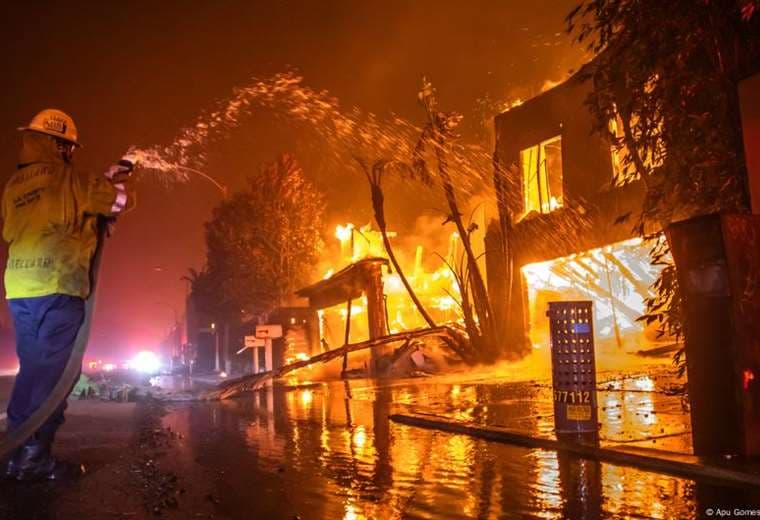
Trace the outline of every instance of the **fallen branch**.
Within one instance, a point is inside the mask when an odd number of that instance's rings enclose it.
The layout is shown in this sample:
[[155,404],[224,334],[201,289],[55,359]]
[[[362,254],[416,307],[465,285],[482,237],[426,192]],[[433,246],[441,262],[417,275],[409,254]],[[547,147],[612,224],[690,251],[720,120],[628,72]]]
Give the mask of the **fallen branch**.
[[370,340],[346,345],[317,355],[305,360],[300,360],[273,371],[269,371],[258,374],[252,374],[223,382],[216,389],[205,394],[203,399],[210,400],[224,400],[249,391],[255,390],[268,380],[277,379],[293,371],[318,363],[324,363],[356,351],[368,349],[395,342],[408,341],[412,339],[429,336],[430,337],[439,336],[443,338],[454,336],[455,332],[446,325],[437,327],[393,334]]

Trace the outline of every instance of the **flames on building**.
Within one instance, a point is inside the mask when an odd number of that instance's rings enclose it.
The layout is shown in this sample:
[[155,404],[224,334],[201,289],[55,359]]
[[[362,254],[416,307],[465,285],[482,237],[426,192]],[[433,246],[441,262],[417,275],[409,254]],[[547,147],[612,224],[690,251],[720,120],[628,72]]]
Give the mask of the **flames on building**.
[[[638,237],[613,244],[542,262],[527,264],[520,269],[526,282],[529,313],[529,339],[533,348],[543,348],[549,345],[548,324],[545,314],[548,301],[590,299],[594,304],[595,332],[601,346],[632,351],[640,350],[643,344],[658,341],[656,329],[645,327],[639,319],[645,309],[645,300],[652,296],[651,285],[656,279],[660,268],[650,264],[647,246]],[[402,261],[402,267],[414,291],[437,323],[462,323],[459,305],[460,291],[450,267],[459,261],[461,243],[456,232],[448,234],[447,249],[440,258],[420,244],[415,245],[403,240],[394,231],[389,234]],[[381,235],[369,225],[358,226],[349,223],[336,225],[333,236],[336,257],[323,272],[323,278],[328,279],[344,267],[364,259],[385,257]],[[345,303],[318,310],[320,338],[325,349],[344,345],[346,322],[350,315],[349,342],[363,341],[369,338],[366,295],[350,303],[350,311]],[[385,309],[389,334],[426,327],[425,323],[414,306],[398,274],[387,268],[383,275],[383,288],[385,295]],[[429,232],[443,233],[440,229]]]
[[[547,302],[562,300],[592,300],[595,336],[602,347],[621,352],[635,352],[662,338],[640,321],[660,270],[649,263],[649,246],[636,237],[630,224],[613,224],[621,215],[637,211],[644,193],[641,183],[621,183],[626,167],[610,142],[588,131],[592,122],[583,102],[589,88],[575,77],[549,88],[534,98],[510,104],[495,120],[495,163],[506,178],[502,183],[510,193],[501,192],[497,181],[487,196],[470,197],[462,211],[473,216],[470,237],[486,279],[495,321],[505,325],[498,347],[506,360],[520,360],[533,350],[548,347]],[[277,319],[284,325],[303,325],[301,332],[285,326],[283,362],[287,363],[349,344],[428,327],[387,258],[381,234],[372,224],[334,222],[326,234],[328,248],[321,263],[315,266],[315,283],[296,292],[307,308],[288,308]],[[463,261],[461,237],[439,218],[420,217],[414,225],[388,231],[388,236],[407,280],[435,324],[462,323],[461,294],[454,271]]]
[[639,319],[645,312],[645,300],[652,296],[651,286],[656,279],[661,268],[650,263],[648,249],[638,237],[606,246],[547,261],[525,265],[521,271],[527,282],[531,344],[536,347],[549,344],[548,320],[545,314],[547,302],[561,300],[592,300],[593,306],[595,337],[603,345],[612,343],[616,348],[639,350],[642,344],[659,340],[655,329],[645,327]]
[[[589,116],[583,105],[586,87],[574,78],[564,83],[550,85],[539,97],[510,105],[495,122],[497,159],[511,177],[506,182],[512,192],[479,213],[478,235],[471,237],[473,244],[481,248],[488,289],[498,319],[508,323],[501,345],[507,359],[518,359],[549,344],[546,310],[549,301],[592,300],[595,335],[601,348],[621,352],[633,352],[647,348],[647,344],[664,341],[672,343],[672,339],[657,336],[657,323],[646,327],[641,319],[661,267],[650,265],[649,246],[633,235],[630,224],[610,224],[641,201],[642,187],[619,182],[624,174],[620,151],[588,132]],[[437,324],[461,322],[460,291],[450,267],[461,262],[461,237],[437,223],[430,222],[414,233],[420,237],[419,243],[392,232],[389,237],[412,288]],[[326,279],[347,266],[367,258],[386,258],[380,233],[369,226],[341,223],[335,227],[333,238],[337,252],[321,271]],[[368,338],[365,296],[350,302],[319,310],[319,327],[324,349]],[[382,278],[387,334],[426,327],[398,275],[385,268]],[[510,221],[507,256],[492,246],[503,238],[495,217]],[[511,280],[502,267],[512,263]],[[437,236],[436,250],[425,243]]]
[[[447,248],[444,252],[431,251],[421,244],[405,246],[409,241],[400,240],[395,245],[396,239],[401,239],[396,232],[390,231],[389,236],[396,247],[405,276],[425,307],[438,324],[458,322],[462,319],[459,307],[460,291],[449,265],[453,266],[458,263],[460,252],[459,238],[456,232],[448,234]],[[333,259],[324,270],[323,278],[328,279],[343,268],[364,259],[386,257],[381,234],[369,224],[358,226],[350,223],[336,225],[333,237]],[[409,297],[399,275],[389,267],[383,272],[383,287],[387,328],[389,334],[426,327],[425,323]],[[318,310],[321,337],[324,344],[332,348],[343,344],[349,310],[346,303]],[[351,302],[349,336],[350,342],[362,341],[369,337],[367,326],[367,304],[366,295]],[[439,225],[438,233],[442,232]]]

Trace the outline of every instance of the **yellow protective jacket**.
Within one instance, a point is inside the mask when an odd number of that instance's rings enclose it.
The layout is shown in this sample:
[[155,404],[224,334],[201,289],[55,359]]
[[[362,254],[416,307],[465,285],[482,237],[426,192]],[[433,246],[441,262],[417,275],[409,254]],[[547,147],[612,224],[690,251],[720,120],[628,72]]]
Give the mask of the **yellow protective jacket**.
[[115,216],[134,206],[134,191],[123,183],[112,183],[104,175],[86,176],[62,159],[52,138],[32,132],[24,132],[18,169],[7,182],[2,199],[3,237],[9,244],[9,256],[4,279],[7,299],[63,294],[86,298],[90,291],[90,264],[97,242],[96,215]]

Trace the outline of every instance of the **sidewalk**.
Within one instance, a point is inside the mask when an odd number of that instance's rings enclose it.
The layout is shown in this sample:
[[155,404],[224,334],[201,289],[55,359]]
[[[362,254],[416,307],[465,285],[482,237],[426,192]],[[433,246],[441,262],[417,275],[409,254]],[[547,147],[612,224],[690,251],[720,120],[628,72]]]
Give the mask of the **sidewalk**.
[[695,478],[719,480],[760,487],[760,465],[732,458],[703,459],[693,455],[689,411],[683,394],[675,391],[682,381],[674,377],[669,367],[663,366],[624,375],[609,373],[599,373],[597,386],[598,418],[600,426],[598,448],[580,448],[557,441],[554,429],[551,381],[539,380],[530,383],[532,390],[523,392],[517,399],[509,392],[501,392],[497,383],[487,397],[468,395],[469,383],[454,387],[461,402],[455,408],[430,405],[399,406],[390,419],[408,425],[468,435],[498,442],[570,452],[585,458],[591,458],[614,464],[631,465],[653,471]]
[[412,414],[393,414],[389,417],[392,421],[411,426],[442,431],[457,434],[462,434],[490,441],[532,448],[536,448],[573,454],[582,458],[682,477],[710,481],[719,484],[760,487],[760,470],[743,465],[732,464],[728,461],[706,461],[696,457],[653,449],[611,448],[602,445],[596,446],[559,440],[541,436],[536,436],[492,426],[482,426],[464,423],[431,414]]
[[[140,412],[137,404],[74,400],[69,402],[66,422],[58,433],[54,450],[58,458],[83,465],[86,471],[80,479],[55,485],[47,482],[28,483],[22,484],[10,481],[0,481],[0,518],[101,518],[117,511],[132,514],[141,519],[144,508],[139,488],[131,476],[131,469],[140,451],[133,449],[140,423]],[[0,431],[6,427],[0,424]]]

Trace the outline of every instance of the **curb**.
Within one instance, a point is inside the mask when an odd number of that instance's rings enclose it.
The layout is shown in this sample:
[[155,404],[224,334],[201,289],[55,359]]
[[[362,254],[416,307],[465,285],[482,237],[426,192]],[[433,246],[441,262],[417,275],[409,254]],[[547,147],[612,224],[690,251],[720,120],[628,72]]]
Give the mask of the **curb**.
[[638,468],[680,477],[697,478],[735,485],[760,487],[760,475],[730,469],[714,465],[685,462],[664,458],[636,454],[615,449],[564,442],[552,439],[535,437],[499,427],[467,424],[436,415],[408,414],[390,414],[389,419],[400,424],[458,434],[462,434],[490,441],[540,449],[568,452],[584,458],[618,465]]

